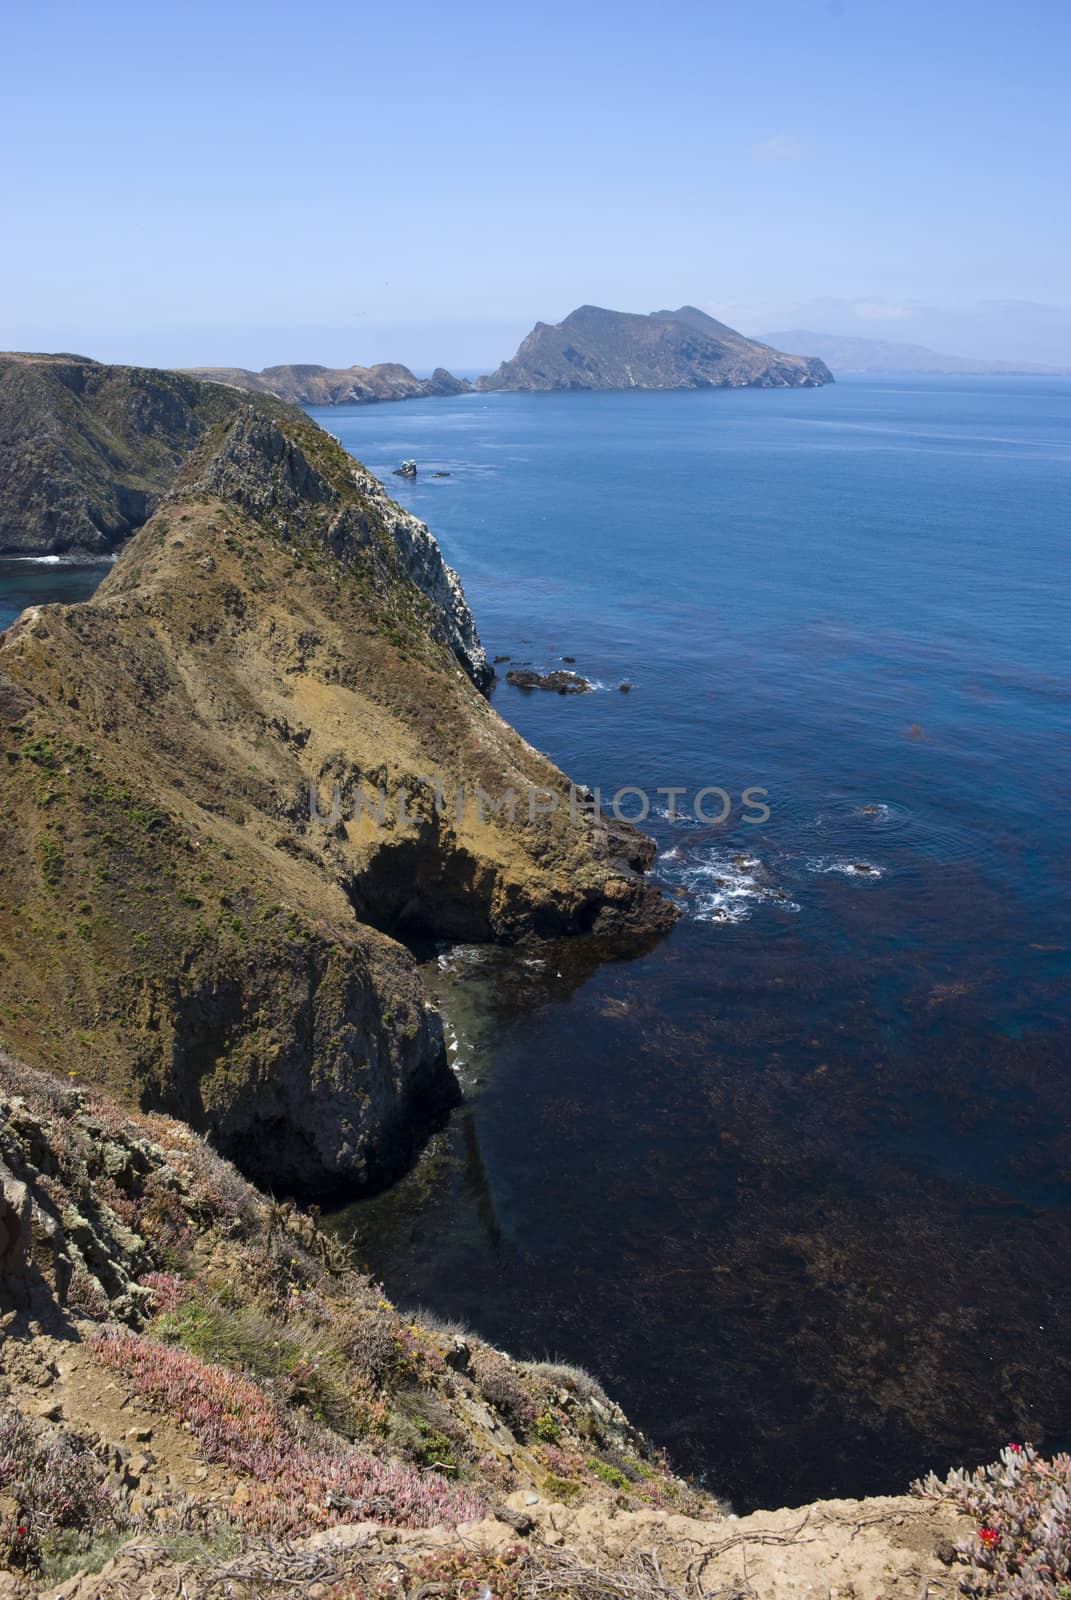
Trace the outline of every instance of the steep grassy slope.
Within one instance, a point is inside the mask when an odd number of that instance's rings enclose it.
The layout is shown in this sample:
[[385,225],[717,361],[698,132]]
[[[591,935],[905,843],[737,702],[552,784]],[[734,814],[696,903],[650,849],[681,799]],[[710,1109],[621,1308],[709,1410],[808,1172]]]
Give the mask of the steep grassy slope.
[[174,373],[101,364],[79,356],[0,354],[0,550],[22,554],[107,553],[141,525],[172,481],[180,463],[210,428],[235,410],[238,398],[217,386],[203,385]]
[[[640,875],[652,848],[636,833],[570,817],[565,778],[497,717],[475,684],[483,658],[466,609],[430,539],[330,437],[297,411],[269,418],[248,407],[223,422],[187,462],[169,498],[130,544],[90,604],[29,611],[0,640],[0,1024],[11,1045],[34,1064],[64,1061],[71,1072],[186,1119],[273,1188],[316,1189],[389,1177],[454,1093],[437,1017],[427,1006],[413,960],[396,936],[504,939],[582,931],[643,933],[668,926],[673,912]],[[520,797],[515,816],[478,810],[477,789]],[[436,812],[428,777],[466,803]],[[352,807],[358,785],[377,811],[383,786],[383,819]],[[531,817],[525,796],[532,785],[544,790]],[[310,786],[324,809],[310,816]],[[331,815],[334,785],[344,805]]]

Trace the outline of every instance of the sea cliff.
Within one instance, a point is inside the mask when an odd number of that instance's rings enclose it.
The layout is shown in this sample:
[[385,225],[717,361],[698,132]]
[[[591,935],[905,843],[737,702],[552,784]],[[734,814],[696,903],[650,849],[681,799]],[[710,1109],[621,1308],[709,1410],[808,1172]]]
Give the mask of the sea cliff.
[[77,355],[0,354],[0,553],[108,555],[145,522],[191,449],[235,407],[234,397],[221,387],[205,385],[174,373],[124,366],[108,366]]
[[700,1487],[683,1481],[587,1371],[553,1361],[513,1359],[472,1332],[393,1305],[319,1216],[277,1196],[377,1185],[393,1176],[458,1092],[410,945],[439,938],[514,940],[592,933],[617,952],[664,932],[674,913],[645,878],[652,846],[632,829],[572,815],[568,780],[491,710],[486,659],[460,585],[428,531],[306,416],[271,399],[58,357],[15,375],[52,406],[40,450],[23,457],[21,514],[41,529],[45,459],[65,464],[47,536],[61,539],[124,473],[152,480],[131,518],[147,517],[90,603],[32,609],[0,637],[0,1294],[0,1600],[155,1600],[164,1595],[333,1599],[492,1595],[507,1600],[789,1600],[838,1594],[904,1600],[953,1591],[1051,1597],[1068,1574],[1063,1525],[1071,1465],[1010,1446],[988,1476],[928,1480],[913,1497],[830,1502],[736,1518]]
[[425,527],[390,501],[381,485],[300,411],[236,403],[188,454],[165,496],[89,603],[28,611],[0,639],[0,998],[5,1039],[30,1063],[68,1070],[138,1104],[181,1116],[272,1189],[307,1193],[384,1182],[457,1096],[437,1014],[427,1004],[410,943],[438,939],[507,940],[577,933],[638,938],[669,927],[674,911],[644,877],[653,846],[633,830],[573,813],[568,780],[496,715],[483,694],[490,672],[460,586]]

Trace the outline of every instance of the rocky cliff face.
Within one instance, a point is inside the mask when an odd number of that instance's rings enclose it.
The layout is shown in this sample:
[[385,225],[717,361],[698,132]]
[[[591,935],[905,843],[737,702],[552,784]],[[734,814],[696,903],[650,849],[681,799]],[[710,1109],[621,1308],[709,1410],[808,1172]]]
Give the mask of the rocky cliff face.
[[440,1030],[405,942],[418,938],[510,939],[575,932],[646,934],[672,922],[672,911],[641,875],[652,849],[638,834],[570,814],[567,780],[496,716],[479,689],[487,667],[460,589],[426,530],[301,412],[238,407],[190,456],[167,496],[88,605],[29,611],[0,640],[0,1008],[6,1038],[33,1064],[64,1059],[78,1076],[184,1118],[272,1188],[320,1190],[389,1178],[455,1093]]
[[72,552],[103,554],[110,552],[144,522],[172,481],[182,460],[207,432],[236,407],[225,390],[193,382],[174,373],[102,364],[81,357],[12,355],[0,355],[0,551],[28,555]]
[[747,338],[692,307],[642,316],[583,306],[557,325],[538,324],[522,343],[513,359],[502,364],[494,374],[478,380],[477,389],[539,391],[625,389],[689,389],[715,387],[812,387],[832,382],[832,375],[822,361],[781,353]]
[[266,368],[258,373],[247,369],[201,367],[187,370],[186,375],[270,395],[295,404],[324,406],[368,403],[455,395],[470,392],[473,386],[467,380],[456,378],[443,368],[436,368],[430,379],[419,379],[401,363],[381,363],[370,367],[354,366],[337,370],[312,364],[284,364]]

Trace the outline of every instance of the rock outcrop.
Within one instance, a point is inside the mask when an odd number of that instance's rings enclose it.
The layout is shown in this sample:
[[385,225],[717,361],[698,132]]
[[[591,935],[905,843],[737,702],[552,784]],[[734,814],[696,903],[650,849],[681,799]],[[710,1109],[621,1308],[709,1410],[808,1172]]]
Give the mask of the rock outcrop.
[[692,307],[640,316],[583,305],[557,326],[538,322],[511,360],[504,362],[493,375],[478,379],[479,390],[560,391],[564,390],[683,389],[734,387],[813,387],[834,381],[822,360],[784,354],[750,339]]
[[235,410],[235,397],[219,387],[203,385],[174,373],[99,363],[80,356],[0,354],[0,553],[39,555],[61,553],[108,554],[144,522],[173,480],[181,462],[210,429]]
[[418,378],[401,363],[382,363],[368,367],[356,365],[346,368],[333,369],[313,364],[282,364],[255,371],[241,368],[203,367],[185,369],[185,375],[269,395],[295,404],[325,406],[364,404],[411,399],[450,396],[471,392],[472,386],[468,380],[455,377],[444,368],[437,367],[429,379]]
[[633,937],[666,928],[675,914],[643,876],[654,847],[631,829],[583,815],[564,776],[499,719],[480,690],[489,670],[459,586],[424,527],[393,504],[380,485],[300,411],[239,405],[187,460],[165,499],[87,605],[30,610],[0,638],[0,1000],[7,1041],[33,1065],[64,1059],[79,1077],[183,1118],[272,1189],[321,1191],[387,1180],[456,1095],[437,1015],[429,1008],[409,943],[442,938],[503,941],[584,931]]
[[506,682],[525,691],[540,689],[564,695],[582,694],[593,689],[590,681],[571,670],[557,669],[545,674],[531,669],[515,668],[506,672]]

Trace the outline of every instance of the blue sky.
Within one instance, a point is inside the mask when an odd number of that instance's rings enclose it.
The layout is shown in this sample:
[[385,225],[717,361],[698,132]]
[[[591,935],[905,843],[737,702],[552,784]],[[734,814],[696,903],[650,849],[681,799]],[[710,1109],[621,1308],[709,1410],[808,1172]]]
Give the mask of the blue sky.
[[1068,66],[1071,16],[1063,3],[993,4],[985,0],[804,0],[719,4],[482,4],[250,3],[42,3],[11,12],[5,24],[0,190],[7,240],[0,259],[0,344],[81,350],[112,360],[260,364],[284,360],[491,364],[538,318],[554,321],[585,300],[637,311],[692,301],[751,331],[800,325],[925,341],[971,353],[1071,360]]

